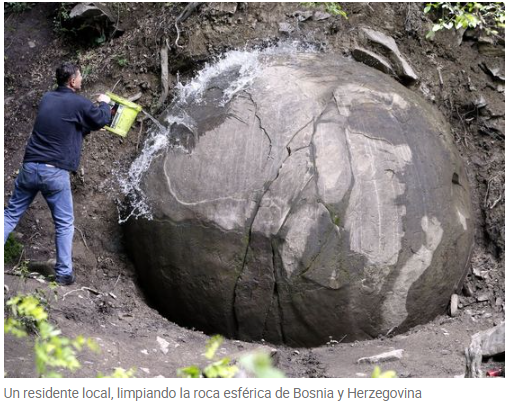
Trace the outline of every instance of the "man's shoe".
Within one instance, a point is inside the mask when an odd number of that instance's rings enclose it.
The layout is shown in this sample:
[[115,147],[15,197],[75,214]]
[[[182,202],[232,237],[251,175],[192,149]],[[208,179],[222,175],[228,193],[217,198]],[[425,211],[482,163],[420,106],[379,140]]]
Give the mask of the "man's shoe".
[[71,285],[75,283],[76,278],[74,274],[72,274],[69,276],[56,277],[56,281],[59,285],[63,286],[67,286]]

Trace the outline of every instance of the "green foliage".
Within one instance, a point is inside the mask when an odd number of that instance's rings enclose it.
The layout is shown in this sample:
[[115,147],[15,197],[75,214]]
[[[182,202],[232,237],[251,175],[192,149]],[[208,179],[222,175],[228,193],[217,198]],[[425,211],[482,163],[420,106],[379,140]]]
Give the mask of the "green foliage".
[[9,13],[22,13],[22,12],[30,10],[36,3],[30,2],[5,2],[4,5],[4,12]]
[[63,2],[58,4],[59,5],[53,20],[53,30],[57,35],[71,40],[75,40],[87,46],[101,46],[106,42],[107,38],[105,33],[98,27],[94,27],[94,30],[89,30],[90,26],[83,24],[82,26],[78,26],[71,21],[70,13],[77,3]]
[[4,264],[12,264],[16,263],[19,259],[21,255],[23,250],[23,246],[14,238],[12,234],[10,234],[4,246]]
[[424,13],[441,13],[441,16],[433,26],[431,31],[427,33],[426,37],[430,39],[434,38],[436,32],[443,29],[457,29],[478,28],[484,31],[489,35],[498,35],[498,28],[505,28],[505,5],[501,2],[493,2],[477,3],[479,2],[465,3],[437,2],[435,3],[427,3],[424,9]]
[[324,6],[326,12],[327,12],[332,15],[339,15],[347,19],[348,19],[347,13],[343,10],[339,2],[303,2],[299,4],[301,4],[307,7],[313,7]]
[[215,335],[210,338],[206,345],[206,351],[204,355],[208,360],[212,360],[214,357],[217,351],[220,347],[223,341],[223,337],[219,335]]
[[[223,341],[223,337],[219,335],[214,335],[207,343],[204,355],[211,363],[202,369],[195,365],[178,369],[176,374],[180,377],[189,378],[232,378],[238,373],[239,368],[232,364],[228,356],[221,359],[215,360],[216,354]],[[240,358],[239,363],[249,372],[259,378],[285,378],[284,374],[273,366],[269,354],[265,353],[253,353]]]
[[100,372],[97,376],[97,378],[133,378],[135,374],[135,368],[131,368],[128,370],[126,370],[122,368],[115,368],[113,373],[109,375],[104,375]]
[[382,372],[379,366],[376,366],[372,373],[371,378],[397,378],[396,372],[392,370]]
[[123,67],[127,66],[129,62],[127,58],[123,55],[120,55],[116,57],[116,63],[117,63],[119,67]]
[[259,378],[286,378],[283,372],[273,367],[270,355],[267,353],[255,353],[244,356],[240,359],[240,363],[246,370],[254,375]]
[[4,334],[11,334],[17,337],[22,337],[27,336],[27,324],[31,323],[34,327],[36,334],[34,348],[36,369],[39,377],[62,377],[62,375],[54,369],[65,369],[74,371],[80,367],[80,364],[76,357],[76,352],[83,350],[84,346],[94,351],[98,351],[98,346],[92,339],[79,336],[74,339],[61,336],[61,331],[48,322],[48,314],[38,298],[33,295],[18,295],[7,301],[7,306],[8,310],[12,316],[4,318]]
[[75,30],[66,28],[65,26],[70,19],[70,11],[76,4],[65,2],[60,3],[56,14],[53,20],[53,28],[56,34],[61,35],[70,35],[75,36],[76,34]]
[[223,337],[219,335],[215,335],[206,343],[206,350],[204,354],[205,357],[212,362],[202,369],[195,365],[183,368],[177,370],[177,374],[179,377],[190,378],[199,378],[203,377],[210,378],[233,378],[238,371],[238,367],[230,364],[230,359],[227,357],[214,361],[215,355],[223,341]]

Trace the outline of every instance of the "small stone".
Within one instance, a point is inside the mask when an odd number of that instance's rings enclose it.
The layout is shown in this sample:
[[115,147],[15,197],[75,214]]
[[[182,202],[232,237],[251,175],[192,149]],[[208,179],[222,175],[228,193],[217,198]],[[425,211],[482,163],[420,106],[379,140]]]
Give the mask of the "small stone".
[[279,32],[287,34],[293,33],[294,29],[289,23],[283,22],[284,23],[279,23]]
[[489,300],[489,295],[487,294],[482,294],[478,296],[477,299],[478,302],[484,302]]
[[[481,95],[476,99],[475,99],[473,103],[476,108],[478,109],[485,108],[487,105],[487,103],[483,95]],[[483,274],[482,274],[482,278],[483,278]]]
[[319,11],[316,11],[313,15],[311,20],[318,21],[324,20],[329,18],[332,16],[328,13]]
[[29,41],[28,44],[29,48],[35,48],[36,46],[35,42],[33,41]]
[[404,350],[402,349],[397,349],[399,350],[394,350],[389,352],[385,352],[380,354],[368,357],[364,357],[357,360],[357,363],[360,364],[364,363],[373,364],[402,359]]
[[148,368],[144,368],[140,367],[141,370],[147,374],[150,374],[150,370]]
[[482,279],[484,278],[484,271],[483,273],[480,269],[473,267],[473,273],[477,278]]
[[313,12],[311,11],[297,11],[293,14],[297,19],[298,21],[302,22],[307,20],[313,16]]
[[501,297],[497,297],[499,298],[496,298],[495,305],[498,306],[502,306],[503,304],[503,299]]
[[459,298],[457,294],[453,294],[451,297],[450,308],[450,315],[453,317],[457,316],[458,312],[458,304]]
[[149,355],[148,350],[144,349],[140,351],[142,354],[148,355],[148,353]]
[[168,346],[169,348],[169,342],[168,342],[164,339],[160,337],[157,337],[157,342],[159,343],[160,349],[164,354],[167,354],[169,351]]

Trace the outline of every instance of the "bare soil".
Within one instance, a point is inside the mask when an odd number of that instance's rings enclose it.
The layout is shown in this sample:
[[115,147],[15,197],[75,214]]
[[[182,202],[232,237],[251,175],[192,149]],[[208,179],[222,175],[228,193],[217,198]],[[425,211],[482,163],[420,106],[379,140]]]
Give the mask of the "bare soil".
[[[412,88],[437,106],[450,121],[457,144],[467,167],[472,190],[476,229],[475,248],[469,273],[460,295],[458,316],[445,315],[399,336],[383,336],[371,341],[340,343],[333,337],[326,346],[310,349],[299,349],[226,340],[219,353],[236,358],[248,351],[260,348],[272,351],[276,365],[290,377],[369,377],[373,365],[355,363],[359,358],[395,349],[404,349],[404,357],[381,366],[396,371],[399,377],[451,377],[464,375],[465,366],[464,349],[469,344],[471,335],[501,323],[505,317],[504,226],[504,142],[505,126],[504,81],[491,77],[486,68],[500,68],[504,77],[504,40],[499,38],[488,52],[476,33],[466,36],[459,47],[455,33],[445,31],[430,42],[424,38],[432,23],[416,3],[343,3],[349,18],[332,17],[319,21],[297,21],[294,12],[305,9],[297,3],[209,3],[202,5],[180,24],[179,46],[175,45],[177,34],[174,23],[183,6],[177,3],[111,3],[112,10],[123,30],[99,46],[91,46],[54,32],[54,18],[60,6],[56,3],[37,3],[31,10],[5,15],[5,42],[4,204],[8,202],[41,96],[52,87],[55,67],[63,60],[78,60],[85,74],[83,95],[92,99],[94,94],[115,88],[115,93],[128,97],[140,92],[139,103],[155,114],[164,108],[157,105],[161,91],[159,50],[166,40],[170,46],[171,87],[175,84],[177,72],[183,82],[205,63],[226,50],[275,43],[281,40],[298,39],[313,43],[327,52],[349,55],[357,41],[359,27],[369,27],[392,36],[420,79]],[[123,198],[118,190],[117,173],[125,172],[143,144],[149,122],[139,120],[125,139],[102,131],[91,134],[85,142],[80,171],[72,176],[75,214],[74,261],[78,279],[76,285],[57,288],[57,301],[45,280],[16,276],[17,263],[6,265],[4,273],[5,299],[24,291],[47,296],[50,319],[68,336],[82,335],[94,338],[102,348],[100,355],[85,351],[79,355],[83,367],[72,376],[93,378],[98,372],[109,373],[114,367],[137,368],[136,377],[174,377],[178,367],[203,363],[202,353],[208,337],[201,332],[185,329],[162,317],[149,303],[149,291],[139,290],[135,270],[124,247],[122,228],[118,223],[118,202]],[[55,257],[53,223],[44,199],[38,197],[15,230],[25,249],[21,260],[44,261]],[[5,370],[8,377],[36,377],[29,340],[5,336]],[[279,31],[279,23],[285,22],[294,29],[290,34]],[[484,366],[505,365],[502,358]]]

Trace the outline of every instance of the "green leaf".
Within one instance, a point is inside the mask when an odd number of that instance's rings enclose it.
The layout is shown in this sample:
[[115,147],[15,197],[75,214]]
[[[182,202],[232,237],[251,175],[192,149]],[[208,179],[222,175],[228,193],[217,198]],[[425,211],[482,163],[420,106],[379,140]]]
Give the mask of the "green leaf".
[[371,377],[372,378],[396,378],[397,376],[395,372],[395,371],[390,370],[388,371],[382,372],[379,366],[376,366],[373,371]]
[[240,363],[248,372],[252,373],[255,377],[260,378],[283,378],[286,376],[281,371],[272,366],[272,360],[269,354],[264,352],[262,353],[256,353],[250,354],[245,356],[240,359]]
[[200,378],[201,376],[201,370],[196,366],[188,366],[190,367],[181,368],[177,370],[177,376],[183,378]]
[[213,363],[204,368],[203,375],[209,378],[233,378],[238,371],[238,368],[235,366],[229,365],[230,359],[228,358],[225,358]]
[[215,335],[210,338],[206,345],[206,351],[204,355],[207,359],[212,360],[215,355],[216,352],[222,343],[223,341],[223,337],[219,335]]

